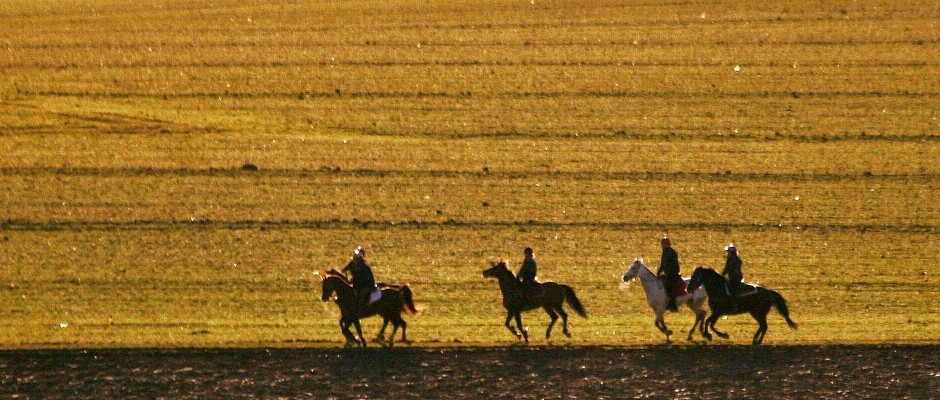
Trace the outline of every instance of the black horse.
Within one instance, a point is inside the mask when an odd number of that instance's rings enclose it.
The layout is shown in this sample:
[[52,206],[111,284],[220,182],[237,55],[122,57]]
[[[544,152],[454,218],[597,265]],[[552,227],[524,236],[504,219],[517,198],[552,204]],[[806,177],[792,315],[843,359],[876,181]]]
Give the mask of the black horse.
[[749,290],[743,290],[736,299],[727,292],[728,281],[721,275],[712,269],[698,266],[692,274],[689,285],[689,291],[693,291],[703,284],[707,293],[711,313],[701,326],[701,333],[708,341],[712,338],[709,329],[721,337],[727,339],[728,335],[717,330],[714,325],[721,316],[739,314],[747,312],[758,322],[759,327],[753,338],[753,345],[760,345],[768,328],[766,318],[771,307],[775,306],[791,328],[796,329],[797,325],[790,317],[785,299],[778,293],[772,290],[754,286],[749,286]]

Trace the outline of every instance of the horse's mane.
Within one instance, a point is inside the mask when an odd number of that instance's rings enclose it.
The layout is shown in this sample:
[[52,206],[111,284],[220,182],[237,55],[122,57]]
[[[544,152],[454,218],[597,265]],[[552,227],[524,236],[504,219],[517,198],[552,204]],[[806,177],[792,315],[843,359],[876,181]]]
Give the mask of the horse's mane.
[[[701,265],[696,267],[696,271],[700,270],[703,277],[717,278],[721,280],[726,280],[724,276],[723,276],[718,272],[712,268]],[[694,271],[693,274],[694,276]]]
[[329,278],[332,277],[340,279],[344,282],[348,284],[350,283],[346,276],[344,275],[340,272],[334,269],[330,269],[324,272],[324,274],[325,278]]
[[709,267],[703,266],[699,266],[695,268],[698,269],[700,269],[704,271],[706,273],[710,275],[721,275],[714,269]]
[[390,284],[383,282],[376,282],[376,286],[381,290],[388,289],[396,291],[401,291],[404,287],[409,285],[407,283],[403,285],[394,284]]

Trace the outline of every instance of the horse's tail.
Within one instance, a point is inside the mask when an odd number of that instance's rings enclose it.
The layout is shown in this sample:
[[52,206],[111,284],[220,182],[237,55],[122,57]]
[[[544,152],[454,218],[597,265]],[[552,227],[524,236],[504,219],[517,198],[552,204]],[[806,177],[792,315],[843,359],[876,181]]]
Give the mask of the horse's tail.
[[798,324],[791,320],[789,314],[788,307],[784,298],[780,294],[775,291],[770,291],[773,297],[774,303],[778,311],[785,319],[788,325],[793,329],[797,329]]
[[583,305],[577,297],[574,291],[571,287],[563,284],[565,298],[570,306],[581,316],[587,318],[587,314],[585,309]]
[[413,315],[418,313],[418,310],[417,310],[413,300],[413,294],[411,289],[409,285],[405,283],[401,288],[400,292],[402,295],[404,302],[404,307],[405,311]]

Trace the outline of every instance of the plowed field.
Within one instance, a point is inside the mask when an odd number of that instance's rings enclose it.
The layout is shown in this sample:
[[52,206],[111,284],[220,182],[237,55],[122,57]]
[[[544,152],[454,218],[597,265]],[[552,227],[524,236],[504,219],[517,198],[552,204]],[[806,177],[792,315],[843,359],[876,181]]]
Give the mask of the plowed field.
[[18,398],[379,398],[504,398],[511,399],[574,398],[608,399],[631,398],[858,398],[932,399],[940,388],[940,363],[937,359],[938,346],[766,346],[762,347],[714,346],[618,348],[614,347],[387,349],[352,351],[277,348],[267,349],[83,350],[63,350],[0,352],[0,396]]

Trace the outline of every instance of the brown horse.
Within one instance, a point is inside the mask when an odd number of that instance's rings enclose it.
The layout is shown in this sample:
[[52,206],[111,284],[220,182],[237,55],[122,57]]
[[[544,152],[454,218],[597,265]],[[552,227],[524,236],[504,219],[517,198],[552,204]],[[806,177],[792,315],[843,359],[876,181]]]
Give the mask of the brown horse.
[[[347,340],[347,347],[357,344],[363,347],[367,346],[366,341],[363,337],[359,319],[379,314],[384,320],[383,326],[377,338],[381,342],[384,338],[384,332],[389,322],[393,323],[393,330],[388,342],[388,346],[394,346],[394,336],[400,326],[402,330],[402,342],[408,343],[406,336],[407,322],[400,316],[403,310],[414,315],[418,312],[414,305],[412,291],[409,285],[398,286],[379,284],[382,294],[381,299],[368,305],[362,313],[358,313],[357,299],[352,285],[346,277],[335,269],[331,269],[322,275],[322,300],[327,301],[336,293],[336,302],[341,312],[340,324],[341,332]],[[350,325],[355,325],[358,336],[358,341],[349,329]]]
[[[562,306],[565,300],[581,316],[586,318],[587,314],[583,306],[576,296],[572,288],[566,285],[553,282],[543,282],[543,294],[531,300],[527,300],[513,273],[508,269],[505,262],[491,263],[492,268],[483,271],[483,276],[494,278],[498,280],[503,298],[503,304],[508,314],[504,325],[519,339],[524,339],[528,344],[528,328],[522,328],[521,313],[541,307],[552,319],[546,331],[546,339],[550,338],[552,328],[558,318],[561,314],[563,325],[563,332],[567,337],[571,337],[567,324],[568,314],[563,310]],[[519,331],[510,324],[514,318]]]

